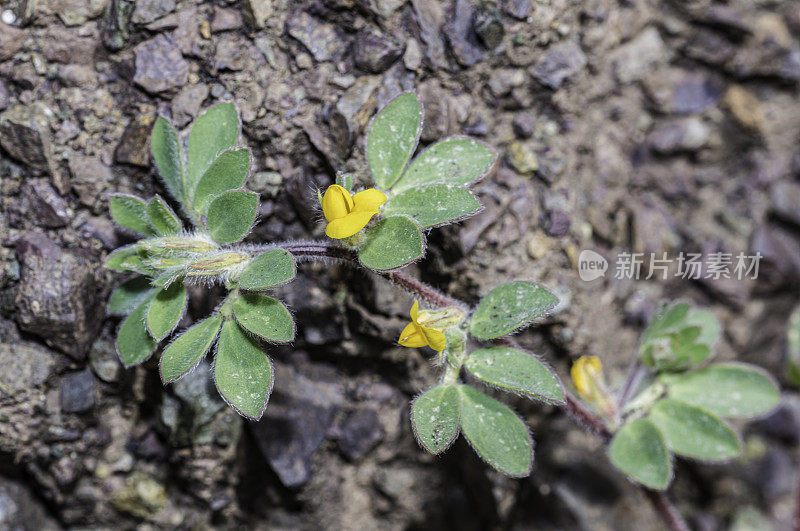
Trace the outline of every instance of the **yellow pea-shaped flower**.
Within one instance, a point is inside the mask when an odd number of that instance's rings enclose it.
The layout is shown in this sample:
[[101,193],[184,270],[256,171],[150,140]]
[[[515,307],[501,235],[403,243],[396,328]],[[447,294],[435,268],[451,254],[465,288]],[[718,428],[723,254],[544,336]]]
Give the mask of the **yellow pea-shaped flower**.
[[603,376],[602,364],[600,360],[597,356],[581,356],[573,365],[570,372],[574,384],[579,395],[587,400],[592,401],[597,398],[598,388],[602,386]]
[[439,352],[443,351],[446,345],[446,339],[445,335],[442,331],[423,325],[419,323],[419,309],[418,301],[415,301],[410,311],[412,322],[407,325],[401,333],[398,341],[400,345],[413,348],[428,346]]
[[326,235],[335,239],[341,239],[350,237],[362,230],[374,215],[378,213],[380,206],[388,199],[383,193],[373,188],[367,189],[352,195],[343,187],[335,184],[328,187],[321,201],[324,216],[328,223],[326,230]]

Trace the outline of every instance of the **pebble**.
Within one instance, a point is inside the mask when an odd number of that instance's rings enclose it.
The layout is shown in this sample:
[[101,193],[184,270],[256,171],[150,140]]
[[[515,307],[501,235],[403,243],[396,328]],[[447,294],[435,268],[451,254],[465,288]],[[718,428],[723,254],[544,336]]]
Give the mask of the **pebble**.
[[257,29],[261,29],[265,28],[273,12],[273,0],[245,0],[243,3],[243,12],[245,20],[247,23]]
[[345,457],[350,460],[355,460],[364,456],[382,440],[384,436],[383,427],[377,413],[371,409],[359,409],[349,415],[340,427],[337,443],[340,450]]
[[758,97],[750,91],[739,85],[732,85],[726,92],[723,98],[723,104],[738,123],[747,129],[763,134],[765,127],[765,120],[763,111]]
[[530,176],[534,174],[539,167],[538,159],[535,153],[530,147],[525,144],[515,141],[508,145],[509,159],[510,165],[519,173],[526,176]]
[[657,29],[649,26],[629,42],[621,46],[611,54],[611,59],[615,76],[621,84],[627,84],[642,78],[660,61],[667,57],[664,43]]
[[550,47],[544,56],[534,66],[531,73],[540,83],[553,89],[558,89],[562,83],[582,70],[586,66],[587,58],[577,43],[568,41]]
[[376,74],[384,71],[403,54],[404,49],[395,42],[379,32],[375,30],[364,30],[357,35],[353,46],[354,59],[356,66],[365,71]]
[[52,174],[54,173],[54,166],[51,142],[50,124],[52,113],[44,104],[36,102],[30,105],[17,104],[0,114],[0,144],[11,157],[24,163],[31,168]]
[[287,28],[289,35],[301,42],[311,53],[317,61],[321,62],[334,60],[338,60],[344,56],[345,48],[344,43],[331,24],[321,22],[304,11],[298,11],[287,21]]
[[446,35],[452,51],[459,63],[466,67],[472,66],[481,61],[485,52],[480,44],[473,23],[475,16],[474,10],[469,0],[455,0],[450,9],[444,29]]
[[137,0],[131,19],[134,24],[148,24],[175,11],[176,4],[175,0]]
[[189,70],[189,64],[183,57],[177,44],[160,34],[154,38],[137,45],[135,49],[135,61],[136,71],[133,81],[149,92],[156,93],[187,85]]
[[708,125],[698,118],[691,117],[689,118],[659,122],[655,129],[648,136],[648,141],[654,150],[662,154],[672,154],[684,151],[696,151],[705,146],[709,139],[711,131]]
[[68,374],[64,376],[61,382],[60,393],[60,401],[62,413],[80,413],[88,411],[94,408],[95,402],[94,391],[95,393],[95,380],[94,376],[90,370],[87,369],[80,372]]

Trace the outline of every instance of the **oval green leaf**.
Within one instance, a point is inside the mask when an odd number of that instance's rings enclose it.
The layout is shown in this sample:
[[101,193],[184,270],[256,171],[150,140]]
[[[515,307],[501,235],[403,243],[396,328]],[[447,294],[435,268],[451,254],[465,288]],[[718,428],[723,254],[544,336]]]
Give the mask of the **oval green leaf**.
[[233,310],[236,321],[245,329],[261,338],[271,342],[282,343],[292,341],[295,336],[295,324],[291,314],[281,301],[258,293],[246,293],[237,298],[233,304]]
[[479,303],[471,318],[470,331],[474,337],[485,339],[495,339],[527,325],[533,320],[553,308],[558,302],[558,298],[545,288],[533,282],[525,281],[514,281],[494,287]]
[[227,320],[223,324],[218,343],[214,367],[214,377],[217,388],[223,399],[240,414],[256,421],[262,416],[270,396],[273,384],[273,368],[270,360],[254,341],[232,320]]
[[125,367],[129,368],[141,363],[151,356],[157,345],[156,341],[152,338],[147,329],[145,323],[146,312],[149,305],[149,300],[147,300],[134,309],[123,321],[118,331],[116,343],[116,349],[119,357]]
[[738,437],[729,426],[717,417],[706,411],[697,407],[675,399],[669,398],[658,401],[651,410],[648,417],[659,429],[663,434],[667,442],[667,446],[676,454],[692,458],[704,460],[725,460],[737,456],[741,450],[741,445]]
[[473,376],[488,384],[516,392],[535,399],[554,404],[560,404],[564,402],[563,390],[559,381],[551,371],[540,361],[528,352],[509,347],[499,346],[479,349],[471,353],[463,365]]
[[533,443],[529,432],[525,424],[510,408],[475,389],[466,385],[459,385],[461,417],[461,428],[464,435],[481,458],[498,471],[512,477],[523,477],[530,474],[533,458]]
[[115,222],[121,226],[140,234],[147,236],[157,236],[158,234],[149,222],[147,210],[147,205],[142,199],[132,195],[124,194],[114,194],[110,196],[110,209],[111,215]]
[[138,306],[153,296],[156,290],[145,277],[138,276],[120,285],[114,290],[111,295],[108,302],[108,313],[115,315],[126,315],[132,311]]
[[411,188],[389,198],[382,209],[382,214],[386,217],[397,215],[409,216],[423,228],[429,228],[457,222],[472,216],[482,209],[482,205],[472,193],[465,188],[457,186],[440,184]]
[[711,365],[670,380],[668,386],[669,396],[699,407],[715,415],[728,418],[751,418],[769,412],[780,403],[780,392],[774,380],[764,371],[754,366],[737,363],[721,363]]
[[106,268],[117,271],[127,271],[130,269],[124,265],[130,258],[135,257],[139,254],[140,249],[137,244],[132,244],[116,249],[108,255],[104,264]]
[[201,177],[196,188],[194,198],[194,206],[196,211],[203,215],[207,212],[210,203],[214,197],[226,191],[241,188],[249,176],[251,161],[251,152],[248,148],[231,149],[223,153],[214,161]]
[[225,244],[234,243],[245,237],[250,230],[255,220],[258,210],[259,197],[257,193],[246,190],[231,190],[216,196],[209,205],[206,225],[212,238],[219,243]]
[[167,287],[159,291],[153,299],[148,308],[146,320],[147,328],[153,338],[157,341],[161,341],[174,330],[184,313],[186,308],[188,298],[185,286],[179,282],[174,282]]
[[201,177],[213,162],[224,152],[234,147],[238,141],[240,122],[235,106],[232,102],[224,102],[211,107],[194,121],[188,139],[188,159],[186,181],[187,197],[193,196],[196,187]]
[[488,145],[475,139],[464,137],[452,137],[440,141],[432,145],[418,155],[395,185],[394,190],[399,191],[427,184],[435,184],[466,185],[475,183],[490,173],[497,156],[495,150]]
[[222,324],[221,316],[215,315],[198,322],[180,335],[168,345],[162,354],[159,366],[160,377],[163,383],[169,383],[177,381],[197,366],[209,350],[217,336]]
[[290,282],[296,276],[296,266],[292,256],[288,251],[278,248],[267,250],[254,258],[243,270],[238,279],[239,287],[246,290],[263,290],[273,288]]
[[436,455],[447,449],[457,438],[459,430],[460,406],[460,398],[457,387],[452,385],[439,385],[425,392],[414,400],[411,410],[411,422],[416,441],[429,453]]
[[148,206],[147,212],[150,223],[157,232],[163,236],[170,236],[178,233],[183,227],[182,223],[175,213],[160,196],[156,195],[150,202]]
[[389,190],[403,172],[417,145],[422,126],[422,107],[416,95],[412,92],[406,92],[393,99],[375,116],[369,128],[366,146],[366,157],[375,186],[382,190]]
[[399,268],[409,264],[421,258],[424,252],[424,239],[419,226],[409,218],[402,216],[395,216],[383,219],[365,231],[365,240],[358,250],[359,259],[364,266],[379,271],[386,271]]
[[648,487],[659,490],[664,490],[670,484],[672,473],[672,468],[669,454],[664,436],[650,420],[640,418],[624,425],[616,432],[609,446],[609,457],[612,464],[634,480]]
[[154,126],[151,137],[151,152],[159,174],[173,198],[183,203],[186,198],[182,152],[177,133],[173,125],[163,117],[159,116]]

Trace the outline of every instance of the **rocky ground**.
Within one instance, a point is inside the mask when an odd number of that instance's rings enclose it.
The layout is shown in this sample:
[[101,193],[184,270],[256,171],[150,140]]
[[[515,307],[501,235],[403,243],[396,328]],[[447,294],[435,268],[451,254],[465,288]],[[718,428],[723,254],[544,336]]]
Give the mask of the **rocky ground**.
[[[408,400],[435,380],[426,356],[394,345],[411,300],[380,280],[338,267],[307,265],[283,294],[301,323],[294,346],[274,350],[277,388],[261,423],[245,422],[221,403],[207,377],[207,366],[172,387],[162,388],[153,364],[125,372],[115,357],[113,335],[119,320],[104,317],[105,297],[120,280],[101,268],[106,252],[131,240],[112,226],[103,195],[112,190],[148,196],[161,190],[149,160],[147,141],[154,118],[162,113],[182,127],[213,101],[235,99],[243,120],[243,140],[257,159],[250,186],[262,195],[262,211],[253,242],[321,236],[312,189],[327,185],[338,168],[364,175],[363,132],[371,114],[401,90],[416,88],[426,107],[423,143],[451,134],[470,134],[498,146],[502,158],[497,173],[478,188],[486,211],[460,226],[430,233],[428,257],[410,271],[471,303],[497,283],[519,277],[540,280],[564,297],[556,314],[518,339],[548,359],[563,378],[577,355],[601,355],[613,384],[623,380],[644,324],[660,299],[680,297],[714,309],[725,327],[720,356],[759,364],[783,379],[786,318],[800,295],[800,3],[796,1],[516,0],[258,0],[199,2],[195,0],[6,0],[0,9],[0,524],[4,529],[250,527],[305,529],[659,529],[661,525],[640,491],[608,466],[601,443],[554,409],[514,400],[536,434],[537,456],[531,478],[510,481],[486,469],[462,440],[442,458],[430,458],[417,447],[409,430]],[[696,530],[788,528],[794,506],[800,403],[788,385],[784,404],[773,416],[745,428],[746,456],[721,467],[681,461],[671,495]],[[761,252],[765,258],[757,281],[613,280],[581,282],[574,268],[578,252],[586,247],[612,258],[619,252]],[[190,312],[201,316],[215,301],[213,294],[197,291]]]

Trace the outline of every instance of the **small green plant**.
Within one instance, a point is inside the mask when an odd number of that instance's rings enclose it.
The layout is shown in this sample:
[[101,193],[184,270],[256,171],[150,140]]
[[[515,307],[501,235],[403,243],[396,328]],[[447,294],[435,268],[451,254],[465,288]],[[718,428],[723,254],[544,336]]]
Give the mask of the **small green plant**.
[[643,334],[638,356],[646,371],[645,385],[628,401],[636,382],[630,379],[619,400],[615,400],[605,387],[598,359],[580,358],[573,367],[572,374],[577,391],[603,418],[611,438],[608,451],[611,462],[632,479],[650,488],[663,490],[670,484],[672,477],[672,455],[710,462],[717,462],[732,459],[741,453],[740,436],[722,419],[750,419],[769,412],[779,404],[780,394],[775,381],[763,370],[747,364],[730,362],[705,364],[712,356],[721,328],[711,312],[691,309],[685,302],[669,306],[665,305],[660,314],[653,319]]

